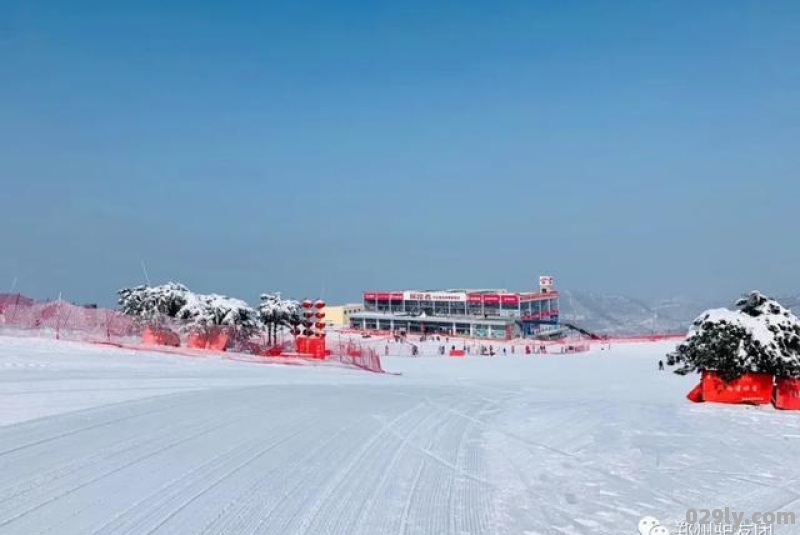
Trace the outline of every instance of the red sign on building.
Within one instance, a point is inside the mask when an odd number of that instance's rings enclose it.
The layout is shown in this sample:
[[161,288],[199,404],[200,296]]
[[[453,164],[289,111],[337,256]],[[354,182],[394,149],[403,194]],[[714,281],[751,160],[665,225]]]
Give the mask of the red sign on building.
[[492,305],[501,303],[500,302],[500,296],[497,294],[484,294],[483,297],[483,303],[486,304],[492,304]]
[[519,306],[519,296],[512,294],[505,294],[501,296],[501,302],[503,306]]

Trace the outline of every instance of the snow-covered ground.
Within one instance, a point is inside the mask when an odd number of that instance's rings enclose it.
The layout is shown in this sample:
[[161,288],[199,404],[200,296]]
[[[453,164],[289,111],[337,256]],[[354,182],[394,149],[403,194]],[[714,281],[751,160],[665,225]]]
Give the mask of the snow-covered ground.
[[[62,342],[0,337],[0,534],[281,534],[411,535],[635,533],[639,517],[651,514],[673,529],[689,509],[728,507],[744,511],[800,511],[800,415],[766,408],[691,404],[683,397],[696,380],[657,371],[656,361],[670,348],[669,344],[623,345],[578,355],[441,358],[384,357],[384,367],[403,375],[380,375],[334,367],[297,367],[151,354]],[[775,529],[775,533],[800,533],[798,526]]]

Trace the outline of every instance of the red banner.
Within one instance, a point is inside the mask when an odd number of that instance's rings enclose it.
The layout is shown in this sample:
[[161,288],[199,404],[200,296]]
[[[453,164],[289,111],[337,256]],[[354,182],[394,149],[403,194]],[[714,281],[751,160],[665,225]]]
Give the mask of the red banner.
[[706,371],[702,375],[702,399],[707,402],[757,404],[766,404],[770,402],[773,390],[773,375],[758,373],[747,373],[732,381],[727,382],[714,372]]
[[501,301],[502,305],[506,305],[517,306],[519,303],[519,296],[512,294],[506,294],[501,296]]

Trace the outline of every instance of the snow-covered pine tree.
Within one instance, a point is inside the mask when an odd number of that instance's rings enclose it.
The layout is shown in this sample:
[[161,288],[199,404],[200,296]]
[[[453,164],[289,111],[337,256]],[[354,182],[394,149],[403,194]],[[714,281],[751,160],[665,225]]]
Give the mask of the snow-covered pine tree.
[[121,312],[138,318],[147,323],[160,323],[165,318],[175,318],[186,304],[187,296],[191,294],[187,287],[179,283],[171,282],[163,285],[152,287],[143,285],[130,288],[123,288],[118,291],[118,304]]
[[235,327],[237,336],[245,339],[258,332],[261,328],[257,312],[244,301],[237,299],[215,294],[204,295],[188,292],[186,302],[176,315],[177,318],[186,322],[184,328],[190,331],[207,331],[212,328],[224,326]]
[[764,328],[771,335],[762,334],[764,338],[771,339],[770,350],[772,354],[772,368],[770,372],[779,377],[800,377],[800,320],[789,310],[776,301],[754,290],[747,296],[737,301],[736,305],[742,314],[759,319]]
[[168,317],[182,321],[181,330],[192,332],[206,332],[214,327],[228,326],[235,327],[236,338],[244,342],[263,328],[258,313],[241,300],[215,294],[205,295],[192,292],[182,284],[172,282],[155,287],[141,286],[118,290],[120,311],[136,317],[148,325],[163,325]]
[[726,380],[732,380],[748,372],[762,372],[784,377],[800,376],[800,321],[790,312],[774,300],[756,291],[737,301],[738,311],[715,309],[707,311],[695,320],[686,340],[667,356],[667,364],[678,367],[674,372],[683,375],[693,372],[714,371]]
[[282,298],[280,292],[262,294],[258,310],[261,321],[267,326],[268,339],[268,343],[272,344],[277,342],[277,331],[280,326],[292,327],[296,325],[300,322],[300,312],[301,308],[299,302],[292,300],[287,300]]

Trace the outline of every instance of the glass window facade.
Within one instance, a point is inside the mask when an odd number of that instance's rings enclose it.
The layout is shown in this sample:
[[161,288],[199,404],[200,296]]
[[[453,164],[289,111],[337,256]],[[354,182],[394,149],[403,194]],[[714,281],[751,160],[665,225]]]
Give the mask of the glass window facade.
[[500,311],[500,304],[498,303],[484,304],[484,305],[484,314],[493,315],[499,315]]
[[455,302],[450,304],[451,314],[454,315],[458,315],[462,316],[466,314],[466,303],[462,302]]

